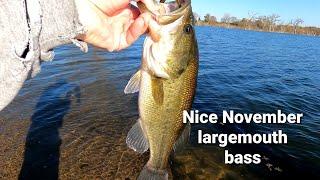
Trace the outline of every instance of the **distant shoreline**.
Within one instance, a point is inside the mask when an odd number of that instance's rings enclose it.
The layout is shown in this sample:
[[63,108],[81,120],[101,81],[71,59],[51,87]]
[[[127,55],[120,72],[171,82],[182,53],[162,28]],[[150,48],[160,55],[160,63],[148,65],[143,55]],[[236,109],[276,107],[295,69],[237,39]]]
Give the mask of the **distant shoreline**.
[[320,33],[319,35],[306,34],[302,33],[298,33],[294,34],[293,32],[274,31],[270,31],[258,29],[251,29],[243,28],[235,26],[228,26],[230,27],[217,25],[201,24],[196,24],[196,26],[203,27],[215,27],[229,29],[235,29],[247,31],[260,32],[277,33],[281,34],[294,35],[301,35],[313,37],[320,37]]
[[[272,31],[264,29],[256,28],[252,28],[244,27],[233,24],[229,24],[217,22],[213,23],[207,23],[203,21],[197,21],[196,24],[196,26],[201,26],[218,27],[230,29],[237,29],[250,31],[263,32],[278,33],[283,34],[302,35],[318,37],[320,37],[320,28],[314,27],[303,27],[299,26],[296,31],[297,32],[294,32],[293,27],[287,26],[287,30],[281,29],[283,30],[280,30],[276,29]],[[310,28],[312,28],[312,31],[310,31]]]
[[196,13],[193,13],[195,24],[199,26],[212,26],[228,28],[234,28],[248,30],[263,32],[272,32],[292,34],[298,34],[312,36],[320,36],[320,27],[312,26],[303,26],[304,20],[300,18],[293,19],[289,22],[285,22],[281,20],[279,15],[275,14],[258,16],[257,13],[248,12],[248,17],[240,19],[227,13],[222,17],[220,21],[214,16],[209,14],[206,14],[203,19]]

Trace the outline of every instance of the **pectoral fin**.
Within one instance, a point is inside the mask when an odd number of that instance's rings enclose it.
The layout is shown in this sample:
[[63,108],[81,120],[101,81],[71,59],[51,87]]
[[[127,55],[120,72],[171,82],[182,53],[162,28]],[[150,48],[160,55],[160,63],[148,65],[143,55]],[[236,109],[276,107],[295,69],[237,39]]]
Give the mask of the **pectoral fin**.
[[132,127],[128,134],[126,140],[126,144],[127,142],[128,147],[139,153],[143,153],[147,151],[149,148],[149,144],[148,140],[145,135],[139,119],[137,123]]
[[125,94],[129,94],[139,92],[140,84],[141,72],[140,70],[132,76],[125,88],[124,92]]
[[163,84],[163,80],[160,78],[153,78],[151,83],[152,91],[152,95],[156,104],[161,105],[163,104],[164,96]]

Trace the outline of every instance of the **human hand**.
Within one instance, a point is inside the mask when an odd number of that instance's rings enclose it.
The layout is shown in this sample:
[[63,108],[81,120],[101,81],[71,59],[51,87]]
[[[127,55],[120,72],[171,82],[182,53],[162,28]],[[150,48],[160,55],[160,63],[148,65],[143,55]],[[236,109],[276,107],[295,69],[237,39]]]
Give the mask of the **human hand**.
[[[140,14],[139,10],[135,7],[130,4],[130,0],[75,0],[77,6],[80,22],[83,24],[87,31],[86,34],[78,36],[77,38],[98,47],[106,49],[109,51],[118,51],[128,47],[129,46],[138,39],[141,35],[145,33],[149,26],[150,21],[153,21],[151,15],[146,13]],[[148,6],[152,6],[153,0],[141,0]]]

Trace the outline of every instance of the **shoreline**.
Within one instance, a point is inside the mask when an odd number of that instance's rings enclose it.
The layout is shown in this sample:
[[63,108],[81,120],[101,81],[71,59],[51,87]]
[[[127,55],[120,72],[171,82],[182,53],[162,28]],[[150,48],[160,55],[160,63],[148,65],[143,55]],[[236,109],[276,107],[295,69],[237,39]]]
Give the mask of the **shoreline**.
[[[296,34],[292,32],[278,31],[271,31],[260,29],[244,28],[237,26],[232,26],[232,25],[228,27],[229,26],[221,25],[217,25],[203,24],[199,24],[197,21],[196,26],[201,27],[213,27],[218,28],[231,29],[235,29],[247,31],[259,32],[274,33],[290,35],[296,35],[312,37],[320,37],[320,33],[319,35],[315,34],[315,35],[303,33],[296,33]],[[320,29],[319,27],[318,29]]]

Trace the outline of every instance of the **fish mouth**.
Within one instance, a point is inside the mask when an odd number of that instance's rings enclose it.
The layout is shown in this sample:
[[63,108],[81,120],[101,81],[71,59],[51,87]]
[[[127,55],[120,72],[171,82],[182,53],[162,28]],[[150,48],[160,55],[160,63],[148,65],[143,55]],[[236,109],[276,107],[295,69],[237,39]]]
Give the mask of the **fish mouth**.
[[191,7],[191,0],[176,0],[177,1],[172,1],[164,3],[159,3],[159,9],[158,13],[156,10],[156,18],[159,24],[162,25],[166,25],[170,24],[174,22],[189,12]]
[[156,19],[160,25],[166,25],[173,22],[185,14],[190,8],[191,4],[191,0],[181,0],[169,1],[161,2],[163,1],[158,2],[154,0],[154,4],[152,9],[147,7],[142,3],[138,1],[138,6],[141,12],[147,12],[153,15]]
[[155,14],[159,16],[171,16],[178,15],[184,12],[185,9],[191,4],[191,0],[174,0],[176,1],[172,1],[161,3],[160,2],[158,6],[160,6],[159,11],[156,13]]

